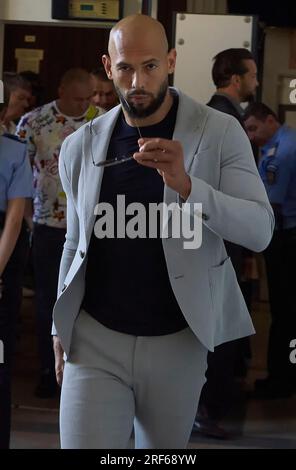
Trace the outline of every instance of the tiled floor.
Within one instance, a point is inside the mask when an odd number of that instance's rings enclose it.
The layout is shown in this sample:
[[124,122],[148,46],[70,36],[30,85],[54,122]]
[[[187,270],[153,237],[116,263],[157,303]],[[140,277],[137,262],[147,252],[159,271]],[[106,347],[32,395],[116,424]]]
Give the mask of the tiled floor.
[[[59,449],[58,420],[59,399],[43,400],[35,398],[33,393],[37,377],[37,354],[35,329],[32,313],[34,309],[32,300],[24,299],[22,321],[20,325],[20,338],[17,349],[15,361],[16,362],[13,389],[13,426],[11,444],[11,448],[18,449]],[[225,428],[232,432],[236,437],[226,441],[219,441],[192,434],[189,448],[217,448],[232,449],[237,448],[254,449],[275,449],[279,448],[286,449],[296,448],[296,394],[292,399],[261,402],[252,400],[247,401],[238,409],[234,410],[224,423]],[[256,326],[257,334],[252,339],[253,362],[246,383],[246,388],[250,388],[255,378],[264,376],[264,372],[268,325],[268,303],[261,302],[257,304],[253,317]]]

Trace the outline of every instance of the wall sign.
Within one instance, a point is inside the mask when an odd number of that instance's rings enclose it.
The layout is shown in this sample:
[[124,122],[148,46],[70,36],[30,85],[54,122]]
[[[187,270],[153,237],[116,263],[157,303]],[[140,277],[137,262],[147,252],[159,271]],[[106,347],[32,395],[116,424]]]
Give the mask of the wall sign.
[[30,71],[34,72],[38,74],[40,71],[40,62],[44,57],[44,50],[40,49],[30,49],[17,48],[15,51],[15,57],[17,61],[17,73],[24,71]]

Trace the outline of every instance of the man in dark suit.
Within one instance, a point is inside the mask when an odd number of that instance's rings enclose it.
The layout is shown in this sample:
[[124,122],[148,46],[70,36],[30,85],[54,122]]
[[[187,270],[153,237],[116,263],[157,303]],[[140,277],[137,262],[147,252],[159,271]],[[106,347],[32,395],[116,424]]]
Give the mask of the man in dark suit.
[[[217,423],[224,417],[232,402],[236,400],[239,391],[235,387],[234,375],[243,376],[247,368],[244,358],[250,343],[243,340],[229,342],[215,348],[214,353],[208,353],[208,360],[207,381],[203,388],[200,399],[198,411],[193,430],[203,434],[218,438],[228,438],[228,433]],[[257,73],[257,67],[253,55],[247,49],[233,48],[222,51],[215,56],[212,71],[212,78],[217,90],[209,102],[208,106],[235,117],[245,130],[243,118],[244,112],[240,103],[253,100],[258,86]],[[247,305],[250,311],[251,297],[250,282],[244,280],[244,264],[250,255],[245,249],[232,243],[225,242],[226,250],[232,261],[242,291]]]

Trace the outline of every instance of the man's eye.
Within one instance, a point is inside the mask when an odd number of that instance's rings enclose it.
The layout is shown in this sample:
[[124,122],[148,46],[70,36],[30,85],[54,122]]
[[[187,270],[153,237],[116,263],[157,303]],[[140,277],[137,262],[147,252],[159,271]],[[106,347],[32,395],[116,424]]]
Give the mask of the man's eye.
[[156,64],[148,64],[147,67],[148,70],[155,70],[153,69],[157,68]]

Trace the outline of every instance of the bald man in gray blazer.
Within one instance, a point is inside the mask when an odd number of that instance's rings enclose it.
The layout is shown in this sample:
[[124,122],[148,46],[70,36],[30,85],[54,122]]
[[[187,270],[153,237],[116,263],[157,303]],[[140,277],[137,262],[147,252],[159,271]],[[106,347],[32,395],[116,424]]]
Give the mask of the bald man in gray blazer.
[[[60,174],[67,197],[67,233],[60,270],[58,299],[54,309],[54,342],[57,378],[62,385],[61,410],[61,440],[63,448],[127,448],[134,427],[136,448],[184,448],[188,443],[202,386],[205,380],[207,351],[222,343],[253,334],[254,329],[223,241],[227,240],[257,252],[264,250],[270,242],[274,226],[273,213],[255,164],[248,138],[234,118],[197,103],[177,89],[168,87],[165,77],[174,71],[176,55],[174,49],[168,52],[162,25],[148,17],[137,15],[123,19],[111,32],[108,55],[104,56],[104,65],[109,78],[113,80],[121,101],[120,105],[80,129],[65,140],[60,155]],[[117,194],[125,194],[129,201],[138,202],[159,200],[167,205],[173,204],[178,212],[202,230],[202,242],[198,248],[188,249],[184,233],[177,237],[168,229],[167,236],[145,241],[121,239],[108,240],[108,245],[96,232],[97,204],[101,202],[113,204]],[[113,152],[130,145],[133,135],[137,146],[131,160],[112,166]],[[171,214],[162,223],[170,227]],[[158,95],[152,86],[158,82]],[[160,190],[157,198],[154,193],[159,186]],[[135,45],[135,38],[141,41]]]

